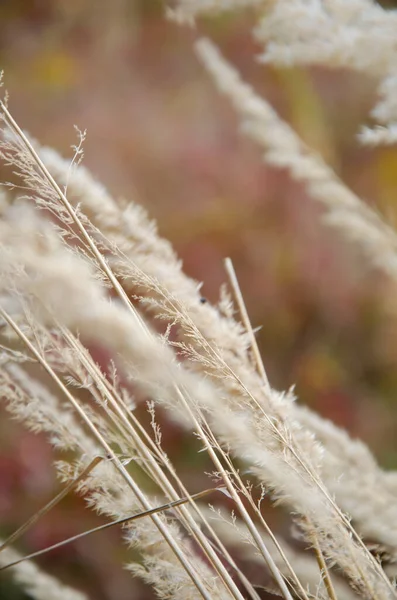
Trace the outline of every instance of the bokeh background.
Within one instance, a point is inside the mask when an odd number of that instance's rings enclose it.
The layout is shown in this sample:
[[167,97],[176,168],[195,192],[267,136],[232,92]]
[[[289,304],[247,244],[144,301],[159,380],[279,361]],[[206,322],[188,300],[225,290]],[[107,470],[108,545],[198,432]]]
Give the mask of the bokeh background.
[[[395,284],[369,267],[357,250],[333,231],[321,226],[321,210],[286,172],[264,166],[258,148],[239,134],[237,118],[225,99],[219,97],[195,56],[191,44],[202,33],[212,37],[248,80],[289,121],[306,142],[321,153],[353,191],[383,212],[393,224],[396,216],[397,154],[394,148],[373,150],[360,147],[354,136],[365,121],[374,102],[374,82],[356,73],[324,70],[277,70],[254,62],[259,50],[250,35],[255,17],[248,12],[200,21],[196,29],[178,26],[164,19],[164,3],[152,0],[3,0],[0,4],[0,60],[10,98],[10,108],[20,125],[36,138],[70,156],[76,139],[73,124],[87,130],[84,164],[115,194],[143,204],[158,223],[161,234],[172,241],[189,275],[204,283],[203,296],[217,302],[220,286],[226,279],[222,259],[232,257],[254,327],[261,326],[258,339],[271,383],[280,390],[295,385],[300,400],[367,442],[384,468],[397,468],[397,333]],[[54,495],[58,488],[52,464],[53,455],[44,439],[29,433],[0,412],[0,535],[8,534]],[[48,556],[42,562],[51,572],[85,590],[96,600],[151,599],[152,593],[120,568],[119,531],[109,531]],[[100,523],[78,498],[69,497],[17,544],[26,553]],[[200,463],[187,435],[164,423],[164,438],[167,452],[183,471],[194,473]],[[18,600],[26,598],[4,575],[0,575],[0,598]]]

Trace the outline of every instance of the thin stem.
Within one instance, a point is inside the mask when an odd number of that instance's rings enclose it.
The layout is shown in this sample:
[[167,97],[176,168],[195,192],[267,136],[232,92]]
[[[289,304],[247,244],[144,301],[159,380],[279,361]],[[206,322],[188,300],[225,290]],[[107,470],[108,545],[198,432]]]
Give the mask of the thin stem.
[[[121,299],[142,329],[149,335],[147,328],[142,319],[131,303],[127,295],[99,250],[94,241],[88,233],[85,228],[70,202],[40,158],[27,137],[12,116],[3,102],[0,101],[0,107],[4,114],[4,119],[10,128],[23,142],[30,155],[37,165],[41,173],[57,194],[70,216],[72,218],[86,243],[102,269],[109,279],[115,290]],[[237,587],[226,571],[219,560],[217,561],[225,572],[223,577],[229,580],[228,587],[235,597],[242,597]]]
[[130,311],[132,306],[126,293],[120,284],[93,240],[86,230],[82,222],[71,203],[44,164],[32,145],[28,138],[13,117],[3,102],[0,100],[0,108],[4,115],[4,119],[9,127],[22,141],[26,149],[37,166],[43,176],[56,193],[70,216],[73,220],[85,241],[98,263],[109,279],[120,298]]
[[[264,386],[267,392],[272,392],[252,328],[248,314],[234,268],[230,258],[225,258],[225,265],[239,308],[246,330],[250,338],[251,346],[255,359],[258,372],[264,382]],[[375,560],[369,552],[367,548],[342,512],[329,495],[321,480],[317,476],[298,455],[292,445],[288,443],[284,436],[279,431],[255,398],[248,390],[238,376],[229,368],[231,372],[260,409],[272,427],[282,440],[287,445],[294,456],[324,494],[343,521],[365,552],[371,559],[379,572],[379,567]],[[375,592],[370,584],[361,568],[356,564],[361,576],[374,598],[376,598]],[[390,582],[381,568],[382,578],[386,581],[390,589],[392,589]],[[324,558],[321,552],[325,568],[325,573],[328,573]],[[330,590],[332,586],[332,583],[328,576]],[[317,538],[316,539],[318,549],[321,553]],[[328,590],[327,582],[325,582]]]
[[[209,352],[219,361],[236,381],[254,404],[262,414],[274,433],[283,443],[310,478],[320,490],[332,507],[354,539],[361,548],[366,557],[370,562],[378,576],[383,580],[395,599],[397,594],[386,574],[377,562],[375,558],[370,552],[354,528],[330,495],[323,482],[318,476],[299,455],[294,447],[277,427],[261,405],[239,376],[227,363],[196,328],[197,334],[203,342],[203,346],[207,347]],[[363,581],[368,588],[371,596],[375,599],[377,598],[373,588],[361,567],[355,562],[357,568]]]
[[315,552],[317,562],[319,566],[321,575],[328,594],[330,600],[338,600],[330,575],[323,553],[319,544],[317,536],[314,528],[311,537],[312,544]]
[[4,541],[0,547],[0,552],[21,537],[21,535],[37,522],[40,518],[46,514],[55,506],[71,491],[76,488],[79,483],[87,477],[90,472],[94,469],[97,464],[103,460],[103,457],[97,455],[89,464],[80,474],[80,475],[71,482],[63,489],[48,503],[38,511],[20,527]]
[[245,496],[260,520],[262,525],[273,542],[281,557],[289,571],[291,576],[291,580],[296,584],[296,589],[295,591],[298,595],[298,590],[303,600],[309,600],[308,596],[300,581],[277,539],[267,523],[257,505],[255,504],[251,495],[242,481],[239,473],[234,466],[232,461],[222,449],[214,436],[213,438],[213,442],[216,448],[223,456],[228,466],[239,485],[240,489]]
[[[116,467],[128,485],[132,490],[140,503],[145,510],[151,510],[152,508],[147,499],[112,449],[63,383],[50,366],[31,343],[16,323],[0,305],[0,314],[22,340],[33,355],[49,375],[76,410],[88,427],[94,436],[113,460]],[[155,513],[151,517],[154,523],[167,542],[174,553],[183,566],[200,593],[207,600],[211,600],[207,590],[199,578],[193,566],[184,554],[182,550],[173,538],[168,529]]]
[[181,505],[193,500],[198,499],[213,492],[216,488],[210,488],[195,494],[148,510],[101,525],[57,543],[23,557],[4,566],[0,567],[0,571],[7,569],[21,563],[23,561],[32,559],[64,546],[93,533],[118,525],[120,525],[137,520],[144,517],[150,516]]
[[[106,398],[108,404],[112,407],[116,414],[111,417],[114,423],[117,414],[121,422],[118,426],[122,425],[122,430],[127,429],[135,444],[146,460],[148,469],[154,481],[156,481],[165,493],[175,500],[179,496],[171,483],[153,457],[152,453],[128,419],[122,409],[122,402],[113,389],[110,389],[109,384],[96,364],[91,361],[80,342],[64,327],[60,326],[62,333],[66,340],[75,351],[86,369]],[[242,600],[242,596],[235,583],[200,528],[187,509],[187,507],[181,506],[180,511],[184,524],[201,548],[224,583],[236,600]],[[157,448],[135,417],[131,414],[135,427],[139,427],[140,432],[155,450],[158,457],[164,465],[164,460]],[[168,462],[164,466],[168,468],[182,490],[187,496],[187,491]],[[191,503],[194,509],[200,514],[199,509],[192,499]],[[105,401],[103,407],[109,415],[109,410]],[[238,569],[234,562],[233,566]],[[218,542],[221,546],[220,539]]]
[[176,385],[176,391],[182,403],[194,422],[195,427],[200,437],[204,442],[207,450],[216,468],[222,475],[223,479],[228,491],[235,503],[252,536],[266,563],[285,600],[292,600],[292,597],[281,574],[256,528],[236,491],[221,462],[210,444],[204,431],[192,411],[189,404],[180,389]]
[[256,367],[262,379],[264,385],[267,392],[271,391],[270,385],[259,350],[257,343],[249,317],[243,297],[238,281],[231,258],[226,258],[224,261],[226,271],[228,275],[231,287],[232,287],[234,294],[245,328],[250,340],[250,344],[254,356]]

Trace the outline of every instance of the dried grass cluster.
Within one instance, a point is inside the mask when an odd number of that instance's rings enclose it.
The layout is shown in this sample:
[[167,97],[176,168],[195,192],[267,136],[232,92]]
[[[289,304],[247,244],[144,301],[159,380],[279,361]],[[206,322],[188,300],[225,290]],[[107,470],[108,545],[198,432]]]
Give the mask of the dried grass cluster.
[[[91,506],[114,521],[190,495],[162,448],[161,435],[154,416],[157,405],[196,437],[213,462],[215,487],[229,495],[235,506],[234,515],[213,511],[193,498],[177,507],[138,519],[125,526],[125,540],[139,551],[140,561],[127,565],[134,575],[144,578],[161,598],[261,598],[261,594],[236,564],[228,546],[244,547],[251,560],[268,570],[268,588],[285,598],[384,599],[396,597],[393,563],[397,558],[397,475],[381,470],[365,445],[297,403],[292,392],[278,393],[269,383],[230,262],[226,263],[237,307],[224,289],[218,307],[201,301],[200,286],[183,273],[178,258],[139,205],[115,201],[79,162],[85,134],[81,134],[72,166],[52,150],[29,141],[2,102],[2,158],[18,175],[19,183],[3,188],[0,205],[2,350],[0,375],[3,397],[10,412],[33,430],[46,432],[55,449],[73,451],[74,463],[58,462],[59,473],[69,483],[98,456],[104,457],[76,486],[88,496]],[[203,1],[181,0],[171,13],[175,19],[191,21],[197,14],[253,5],[260,18],[254,35],[265,46],[261,60],[275,64],[319,64],[345,66],[369,73],[379,82],[380,99],[373,113],[381,125],[361,132],[361,140],[370,144],[394,141],[396,113],[395,14],[368,0]],[[289,168],[292,177],[304,182],[313,198],[323,204],[327,222],[357,244],[372,263],[394,277],[397,273],[397,233],[339,180],[321,158],[307,148],[277,113],[244,82],[209,40],[200,40],[196,45],[197,54],[221,91],[228,96],[242,118],[242,130],[259,144],[268,163]],[[60,584],[6,547],[0,555],[1,564],[15,562],[14,575],[34,598],[84,598],[82,594]],[[254,484],[287,509],[309,553],[298,552],[272,533],[252,492]],[[135,395],[149,399],[153,428],[151,436],[135,416]],[[156,497],[149,496],[127,468],[133,460],[158,491]],[[112,360],[106,365],[98,365],[84,344],[105,348]],[[388,557],[385,569],[366,541]],[[241,464],[252,479],[248,484],[240,473]],[[159,318],[165,323],[162,334],[154,325]]]

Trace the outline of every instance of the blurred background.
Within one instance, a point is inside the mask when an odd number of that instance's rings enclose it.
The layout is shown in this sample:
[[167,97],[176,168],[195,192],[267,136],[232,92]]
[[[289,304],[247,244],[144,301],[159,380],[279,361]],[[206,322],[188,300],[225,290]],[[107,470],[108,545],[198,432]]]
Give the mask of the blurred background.
[[[271,384],[281,390],[295,384],[299,399],[366,442],[384,468],[397,468],[397,322],[395,314],[395,284],[370,268],[353,247],[334,232],[321,226],[321,210],[285,172],[264,166],[258,148],[238,134],[238,120],[225,99],[219,97],[195,56],[191,44],[201,33],[210,36],[260,94],[264,95],[310,146],[316,149],[356,193],[383,212],[392,223],[396,221],[397,154],[394,148],[376,150],[360,148],[354,136],[365,121],[374,102],[374,82],[354,73],[323,70],[278,70],[256,64],[254,56],[260,51],[250,36],[255,17],[248,12],[200,21],[195,29],[180,27],[164,19],[164,3],[153,0],[3,0],[0,4],[0,59],[14,117],[32,136],[72,157],[70,146],[77,141],[73,125],[87,130],[84,163],[112,194],[141,203],[158,222],[161,235],[171,240],[190,276],[204,282],[203,295],[216,303],[220,286],[226,279],[222,259],[232,257],[253,325],[261,328],[258,339]],[[55,494],[58,488],[52,463],[53,455],[44,439],[29,433],[0,412],[0,535],[7,535]],[[42,562],[51,572],[86,591],[97,600],[151,599],[151,591],[120,568],[119,531],[110,531],[48,556]],[[47,545],[101,522],[77,499],[69,496],[17,545],[25,552]],[[164,441],[170,457],[186,471],[193,470],[200,461],[190,447],[189,436],[164,423]],[[0,575],[0,598],[18,600],[27,598],[4,575]]]

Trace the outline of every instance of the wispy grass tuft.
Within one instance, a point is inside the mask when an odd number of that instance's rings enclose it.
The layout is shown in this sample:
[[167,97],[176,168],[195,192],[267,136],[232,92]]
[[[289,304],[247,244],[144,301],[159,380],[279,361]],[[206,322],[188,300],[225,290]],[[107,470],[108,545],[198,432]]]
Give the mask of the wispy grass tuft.
[[[174,506],[123,526],[124,539],[134,551],[126,568],[152,586],[157,598],[262,599],[262,586],[285,598],[342,600],[356,597],[384,600],[396,597],[395,583],[378,559],[381,553],[392,562],[397,557],[396,475],[382,471],[366,446],[297,403],[293,391],[275,391],[263,365],[231,260],[225,261],[229,289],[223,288],[218,306],[202,301],[199,284],[187,276],[169,242],[161,237],[141,206],[113,199],[80,163],[85,133],[80,133],[72,162],[30,140],[10,113],[6,103],[1,103],[3,130],[0,153],[5,164],[11,167],[18,179],[5,187],[0,199],[0,313],[3,336],[0,357],[0,388],[9,412],[34,432],[44,432],[57,452],[57,470],[68,485],[99,455],[103,459],[75,486],[98,512],[115,521],[172,502]],[[326,220],[361,248],[370,263],[397,277],[397,233],[345,185],[319,156],[309,149],[263,98],[258,97],[209,40],[203,39],[196,44],[197,54],[221,91],[231,100],[242,119],[242,130],[258,143],[270,165],[288,168],[292,177],[305,183],[314,199],[324,207]],[[389,128],[386,142],[392,141],[394,112],[388,85],[392,80],[394,47],[387,36],[390,24],[381,8],[363,0],[352,3],[349,9],[338,1],[303,4],[298,1],[267,3],[255,35],[266,46],[261,60],[281,64],[294,55],[296,62],[346,65],[377,74],[386,93],[373,112]],[[215,494],[221,487],[234,511],[200,505],[186,485],[162,446],[161,428],[155,419],[158,407],[189,434],[213,466],[209,478]],[[23,562],[12,568],[34,598],[61,598],[80,598],[79,594]],[[300,543],[294,548],[267,525],[262,508],[265,498],[282,507],[293,524],[291,530]],[[180,0],[171,16],[179,20],[190,20],[202,13],[252,4],[256,11],[261,2],[199,2]],[[362,61],[362,35],[368,31],[374,36],[385,33],[384,43],[372,60]],[[249,564],[260,564],[266,575],[259,585],[254,584],[236,556],[241,551]],[[309,32],[325,20],[339,37],[307,40]],[[140,420],[136,407],[146,399],[151,429]],[[2,564],[19,560],[9,547],[0,548]],[[107,359],[98,365],[91,348],[105,348]],[[367,131],[364,141],[379,142],[381,137]],[[349,57],[346,36],[354,34]],[[178,499],[187,497],[189,502],[177,506]],[[311,56],[319,44],[323,52]]]

